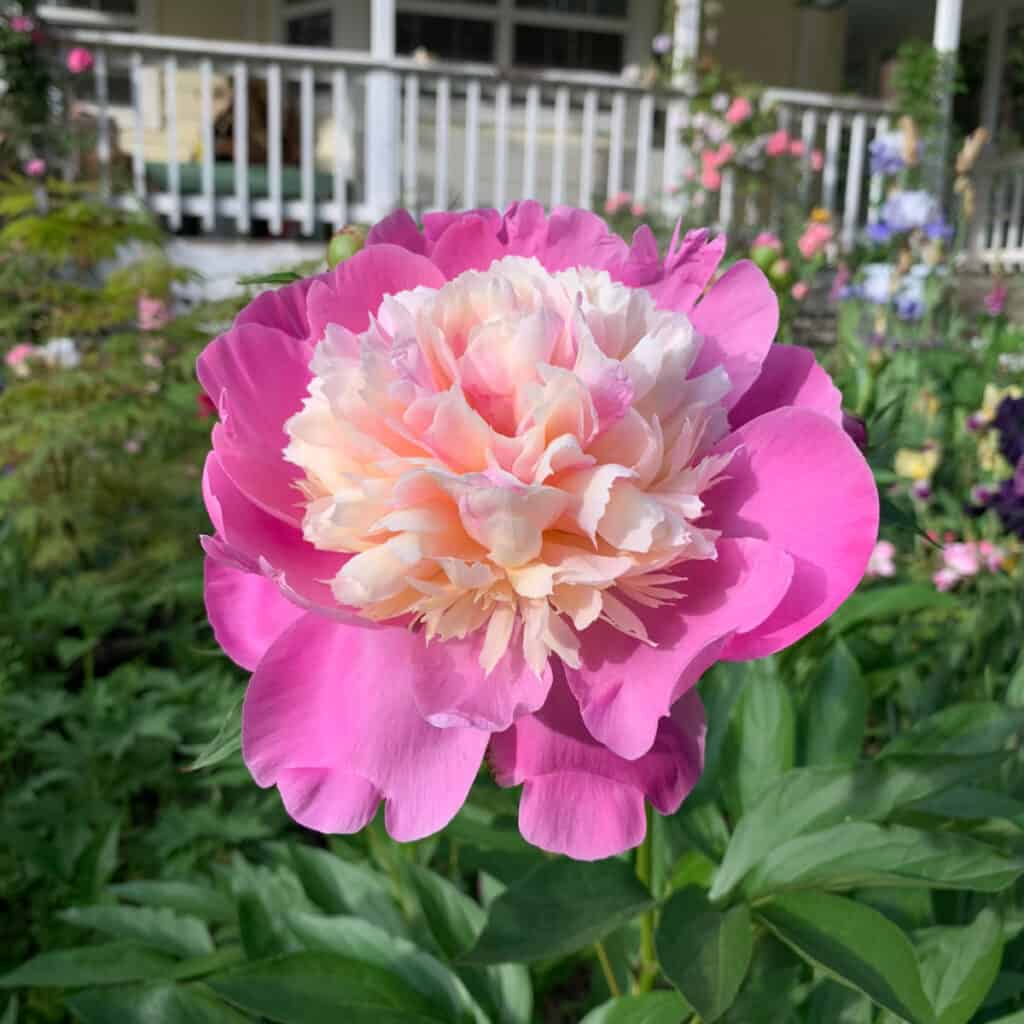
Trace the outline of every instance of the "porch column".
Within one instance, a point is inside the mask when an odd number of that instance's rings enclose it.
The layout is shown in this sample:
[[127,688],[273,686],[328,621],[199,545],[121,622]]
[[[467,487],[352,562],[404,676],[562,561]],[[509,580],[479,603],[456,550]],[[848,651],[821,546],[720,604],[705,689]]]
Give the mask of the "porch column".
[[692,82],[693,71],[683,71],[684,65],[694,62],[699,55],[700,43],[700,28],[701,0],[676,0],[676,6],[673,30],[673,84],[683,88]]
[[940,84],[941,98],[940,122],[936,135],[936,148],[932,175],[935,192],[941,196],[945,192],[946,180],[946,165],[948,160],[956,57],[959,50],[963,0],[936,0],[933,39],[934,49],[945,59]]
[[980,115],[982,125],[988,130],[990,138],[994,138],[998,129],[1001,97],[1005,64],[1006,43],[1009,20],[1009,4],[1003,4],[993,12],[989,27],[986,67]]
[[[371,71],[366,77],[365,134],[365,196],[372,217],[377,220],[389,213],[399,204],[398,164],[399,82],[394,72],[386,70]],[[371,0],[371,56],[378,61],[389,61],[395,57],[395,0]]]

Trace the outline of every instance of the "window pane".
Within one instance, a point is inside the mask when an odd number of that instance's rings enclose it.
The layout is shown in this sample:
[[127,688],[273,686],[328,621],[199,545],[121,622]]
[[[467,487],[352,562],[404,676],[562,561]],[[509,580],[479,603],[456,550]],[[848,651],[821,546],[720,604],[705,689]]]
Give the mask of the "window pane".
[[515,63],[524,66],[550,66],[613,72],[621,72],[623,59],[623,40],[622,35],[579,30],[553,29],[527,25],[517,25],[515,32]]
[[569,14],[592,15],[611,17],[626,17],[628,13],[628,0],[516,0],[517,7]]
[[319,47],[331,47],[333,39],[333,25],[332,14],[328,11],[290,18],[286,22],[287,32],[287,44],[292,45]]
[[439,59],[476,62],[487,62],[493,60],[494,46],[494,26],[491,22],[441,16],[399,13],[396,22],[396,51],[401,54],[409,54],[421,46]]

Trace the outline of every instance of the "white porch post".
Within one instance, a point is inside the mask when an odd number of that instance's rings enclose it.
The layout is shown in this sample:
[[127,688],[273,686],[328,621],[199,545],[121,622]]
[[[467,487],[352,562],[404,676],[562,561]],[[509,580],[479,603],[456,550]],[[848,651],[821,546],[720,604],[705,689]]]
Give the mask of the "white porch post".
[[1006,42],[1009,20],[1009,5],[1005,2],[992,13],[989,30],[985,77],[982,95],[981,112],[981,123],[988,131],[991,139],[995,136],[998,128],[1002,87],[1005,64]]
[[686,65],[695,61],[699,54],[700,34],[701,0],[676,0],[676,9],[673,30],[673,83],[678,87],[684,87],[692,81],[693,71],[683,71]]
[[[374,218],[381,218],[395,208],[399,200],[398,157],[398,136],[399,104],[398,79],[392,70],[371,71],[366,77],[365,140],[365,197]],[[371,0],[371,54],[376,60],[387,61],[395,57],[395,0]]]
[[933,40],[934,49],[945,59],[946,66],[942,69],[940,126],[937,132],[935,160],[933,174],[935,191],[941,195],[945,188],[952,108],[952,97],[956,55],[959,50],[963,0],[936,0]]

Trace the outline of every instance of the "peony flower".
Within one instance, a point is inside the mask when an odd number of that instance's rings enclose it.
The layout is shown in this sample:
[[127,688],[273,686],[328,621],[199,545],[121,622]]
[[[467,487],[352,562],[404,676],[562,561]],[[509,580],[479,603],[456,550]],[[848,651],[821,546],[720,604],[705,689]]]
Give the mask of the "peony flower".
[[734,98],[728,107],[724,115],[727,122],[733,125],[737,125],[750,118],[754,112],[750,101],[745,97],[739,96]]
[[824,250],[833,237],[833,231],[830,225],[816,222],[811,222],[806,228],[797,243],[802,256],[809,260]]
[[163,299],[151,297],[144,294],[140,294],[137,301],[137,319],[139,330],[146,332],[158,331],[165,327],[171,320],[171,315],[167,302]]
[[93,66],[94,58],[90,50],[81,47],[75,47],[68,54],[66,60],[66,66],[69,72],[76,75],[86,72]]
[[805,300],[809,292],[809,286],[806,282],[800,281],[794,284],[791,289],[791,297],[798,302],[801,302]]
[[45,160],[36,156],[26,161],[24,165],[24,173],[29,177],[40,178],[45,175],[47,168],[47,164]]
[[868,564],[865,575],[869,577],[893,577],[896,571],[895,562],[896,547],[890,542],[885,540],[879,540],[873,548]]
[[789,135],[783,130],[779,130],[769,136],[766,144],[765,151],[768,156],[773,157],[780,156],[788,152],[790,143]]
[[501,786],[522,786],[519,826],[530,843],[584,860],[612,856],[642,841],[647,800],[662,814],[676,810],[701,772],[705,726],[694,684],[714,661],[758,658],[788,646],[824,620],[858,584],[876,541],[879,504],[870,469],[841,426],[840,395],[808,349],[771,344],[778,324],[777,299],[759,269],[739,261],[709,288],[725,245],[702,231],[674,237],[664,257],[646,226],[627,244],[589,212],[522,202],[506,210],[427,214],[422,231],[403,210],[371,229],[367,246],[332,271],[258,296],[199,357],[199,381],[220,412],[202,488],[216,535],[206,538],[206,605],[218,642],[252,676],[243,710],[242,753],[258,785],[277,787],[290,814],[305,826],[330,833],[359,831],[385,802],[385,826],[396,840],[415,840],[443,828],[462,805],[485,757]]

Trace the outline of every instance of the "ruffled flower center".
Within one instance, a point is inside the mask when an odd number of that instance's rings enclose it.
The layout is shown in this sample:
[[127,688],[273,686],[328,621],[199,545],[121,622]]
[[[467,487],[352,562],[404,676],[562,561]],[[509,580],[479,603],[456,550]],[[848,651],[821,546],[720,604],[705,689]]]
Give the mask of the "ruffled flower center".
[[438,289],[421,288],[386,297],[368,328],[359,335],[331,324],[316,349],[305,407],[287,422],[285,458],[303,470],[304,536],[315,548],[353,555],[330,583],[336,600],[375,621],[405,617],[442,641],[481,632],[481,664],[488,673],[515,643],[538,675],[552,652],[574,667],[579,664],[579,634],[600,619],[646,643],[643,623],[625,600],[650,608],[681,597],[687,560],[715,558],[716,532],[698,525],[705,508],[701,496],[718,479],[730,458],[710,451],[728,428],[722,400],[731,386],[723,367],[690,377],[701,342],[685,315],[656,309],[647,292],[612,282],[606,271],[575,269],[550,274],[536,260],[508,256],[481,272],[469,270]]

